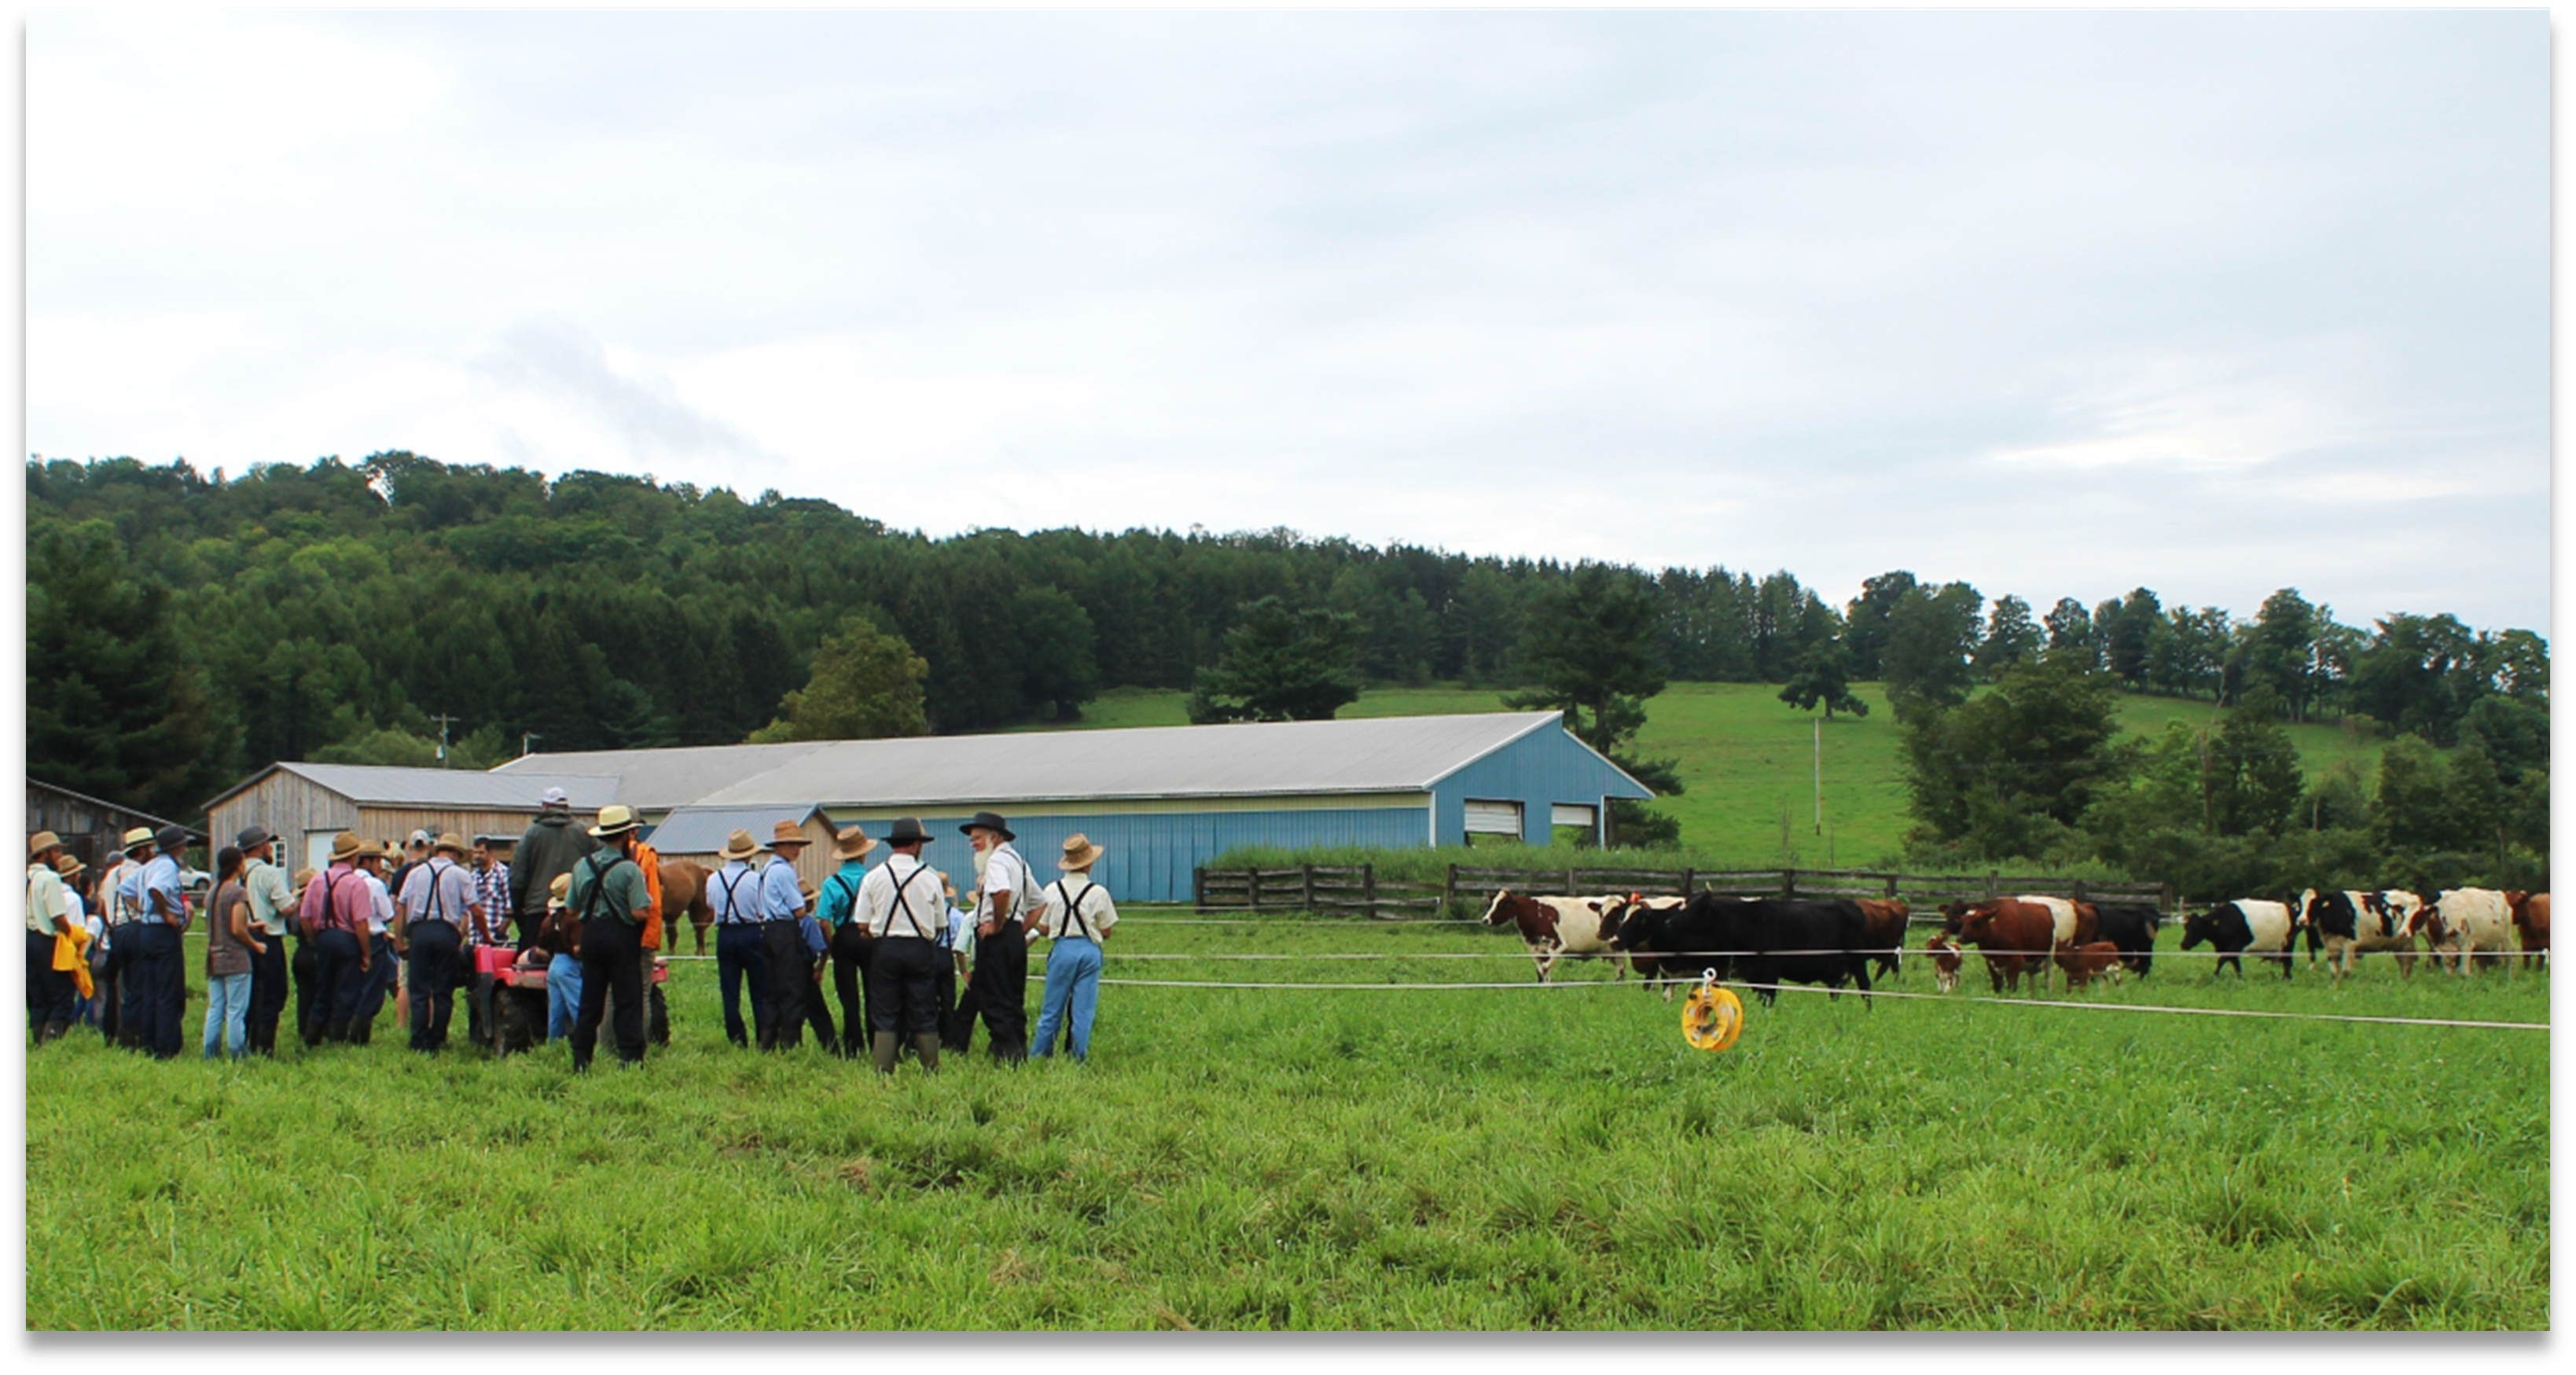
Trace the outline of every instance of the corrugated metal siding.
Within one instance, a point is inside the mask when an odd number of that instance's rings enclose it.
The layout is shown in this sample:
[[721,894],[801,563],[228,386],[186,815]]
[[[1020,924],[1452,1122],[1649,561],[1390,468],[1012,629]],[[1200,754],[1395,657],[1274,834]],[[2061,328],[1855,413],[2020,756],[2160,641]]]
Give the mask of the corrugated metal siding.
[[1441,781],[1435,788],[1437,836],[1433,843],[1454,845],[1465,843],[1464,801],[1469,798],[1521,802],[1526,844],[1543,845],[1549,842],[1548,822],[1553,804],[1561,802],[1600,807],[1608,797],[1643,797],[1646,793],[1562,729],[1533,732]]

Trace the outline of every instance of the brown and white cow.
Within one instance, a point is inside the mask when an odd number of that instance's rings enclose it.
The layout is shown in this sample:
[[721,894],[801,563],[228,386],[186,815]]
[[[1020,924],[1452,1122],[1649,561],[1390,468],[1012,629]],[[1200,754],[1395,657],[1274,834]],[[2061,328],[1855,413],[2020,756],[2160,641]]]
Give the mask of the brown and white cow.
[[1872,959],[1882,977],[1892,980],[1899,972],[1899,957],[1907,931],[1910,909],[1904,901],[1893,899],[1859,899],[1855,902],[1863,914]]
[[2510,890],[2505,894],[2514,925],[2519,933],[2525,969],[2530,967],[2536,962],[2545,965],[2548,958],[2550,893],[2526,893],[2516,890]]
[[2055,917],[2047,906],[2014,898],[1999,898],[1973,904],[1957,904],[1944,909],[1951,931],[1983,953],[1994,991],[2001,994],[2008,984],[2016,990],[2024,973],[2031,975],[2034,992],[2043,988],[2050,954],[2054,945]]
[[2444,891],[2421,915],[2421,925],[2436,963],[2456,973],[2467,973],[2473,961],[2480,966],[2499,962],[2512,945],[2513,924],[2505,893],[2495,889],[2463,888]]
[[2091,943],[2098,938],[2098,910],[2091,904],[2053,896],[2025,894],[2014,896],[2014,900],[2047,908],[2051,916],[2055,942],[2082,945]]
[[1933,965],[1937,991],[1948,994],[1958,985],[1963,959],[1960,948],[1939,932],[1927,938],[1925,950]]
[[1482,919],[1487,927],[1515,926],[1536,963],[1538,982],[1547,983],[1554,964],[1561,958],[1608,958],[1613,964],[1619,978],[1626,978],[1628,958],[1610,943],[1619,923],[1613,909],[1624,910],[1625,896],[1585,897],[1519,895],[1505,889],[1497,892]]
[[2107,975],[2115,984],[2126,968],[2120,963],[2122,950],[2115,942],[2097,941],[2081,945],[2062,942],[2055,948],[2055,961],[2063,973],[2070,989],[2083,987],[2093,979]]

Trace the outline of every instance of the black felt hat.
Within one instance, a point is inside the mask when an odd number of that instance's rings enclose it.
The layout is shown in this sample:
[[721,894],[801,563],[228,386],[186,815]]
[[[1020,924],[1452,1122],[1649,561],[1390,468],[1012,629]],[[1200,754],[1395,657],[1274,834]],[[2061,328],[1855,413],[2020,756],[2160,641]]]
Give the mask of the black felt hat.
[[894,821],[887,837],[889,845],[899,846],[914,843],[926,843],[936,839],[924,830],[918,818],[906,817]]
[[975,814],[973,818],[961,828],[961,832],[971,833],[972,829],[981,828],[990,829],[1000,834],[1004,841],[1014,841],[1016,837],[999,814],[987,810]]

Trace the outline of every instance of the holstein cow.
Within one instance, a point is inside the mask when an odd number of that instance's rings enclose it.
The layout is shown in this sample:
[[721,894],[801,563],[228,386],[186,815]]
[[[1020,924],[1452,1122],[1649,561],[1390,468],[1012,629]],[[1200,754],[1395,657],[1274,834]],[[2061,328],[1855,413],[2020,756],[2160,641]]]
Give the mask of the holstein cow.
[[2436,962],[2456,973],[2466,973],[2474,959],[2481,965],[2495,961],[2478,959],[2492,951],[2499,955],[2511,949],[2513,922],[2503,891],[2493,889],[2468,888],[2446,890],[2424,911],[2421,923]]
[[2017,991],[2024,973],[2031,975],[2034,992],[2044,987],[2047,961],[2056,944],[2054,914],[2046,906],[2013,898],[2000,898],[1962,906],[1951,919],[1956,923],[1956,935],[1982,952],[1994,991],[2001,993],[2008,985]]
[[1937,990],[1942,993],[1952,992],[1958,984],[1962,960],[1959,947],[1952,944],[1944,935],[1937,933],[1928,938],[1925,949],[1933,964]]
[[1633,893],[1613,901],[1604,914],[1604,929],[1609,932],[1613,947],[1622,950],[1628,964],[1639,975],[1641,988],[1651,991],[1660,986],[1668,1003],[1671,999],[1673,981],[1693,981],[1702,966],[1692,965],[1686,957],[1667,961],[1653,953],[1620,945],[1618,937],[1627,923],[1642,913],[1672,914],[1681,911],[1688,899],[1680,897],[1647,897]]
[[1908,905],[1903,900],[1885,899],[1857,899],[1856,904],[1864,917],[1867,940],[1872,951],[1870,957],[1882,977],[1892,982],[1900,972],[1899,957],[1905,939],[1910,913]]
[[2536,962],[2546,964],[2549,947],[2549,894],[2508,891],[2506,896],[2513,923],[2520,935],[2524,967],[2529,968]]
[[2241,954],[2250,953],[2277,963],[2286,980],[2295,973],[2290,950],[2296,919],[2287,903],[2242,899],[2219,904],[2206,913],[2186,915],[2181,949],[2190,950],[2206,941],[2222,956],[2214,962],[2213,976],[2232,963],[2242,978]]
[[1498,891],[1482,920],[1487,926],[1515,925],[1536,964],[1538,982],[1545,983],[1559,958],[1611,958],[1619,978],[1626,977],[1627,962],[1609,943],[1617,922],[1606,915],[1607,909],[1620,899],[1600,897],[1519,896],[1507,889]]
[[2055,948],[2055,962],[2063,972],[2070,989],[2082,987],[2094,979],[2106,974],[2116,983],[2122,972],[2121,957],[2123,953],[2118,945],[2109,941],[2097,941],[2079,946],[2063,942]]
[[2105,904],[2097,905],[2098,922],[2097,937],[2115,944],[2122,951],[2122,962],[2129,971],[2143,978],[2150,972],[2153,958],[2153,943],[2164,914],[2150,904]]
[[1847,980],[1864,992],[1870,989],[1866,922],[1856,904],[1846,901],[1768,899],[1752,900],[1699,893],[1678,912],[1643,910],[1631,913],[1614,937],[1621,950],[1653,952],[1659,967],[1713,969],[1719,977],[1756,985],[1756,994],[1766,1005],[1775,1001],[1778,983],[1819,984],[1836,991]]
[[2392,951],[2403,977],[2409,977],[2416,958],[2416,939],[2424,903],[2418,895],[2403,890],[2318,892],[2312,889],[2303,892],[2296,910],[2312,961],[2321,947],[2326,953],[2328,967],[2340,978],[2348,975],[2362,954],[2381,950]]

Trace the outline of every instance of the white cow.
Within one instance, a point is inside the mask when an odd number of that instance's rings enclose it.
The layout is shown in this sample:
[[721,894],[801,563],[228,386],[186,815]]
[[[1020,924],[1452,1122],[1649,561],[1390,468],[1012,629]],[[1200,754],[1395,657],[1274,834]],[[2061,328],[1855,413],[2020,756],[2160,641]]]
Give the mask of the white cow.
[[[2434,903],[2420,914],[2419,921],[2436,961],[2455,973],[2466,973],[2473,958],[2491,952],[2511,951],[2514,933],[2510,909],[2502,891],[2482,888],[2466,888],[2443,891]],[[2495,961],[2478,959],[2480,966]]]

